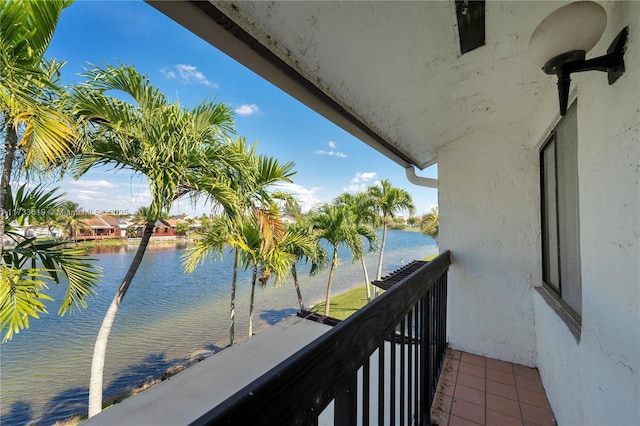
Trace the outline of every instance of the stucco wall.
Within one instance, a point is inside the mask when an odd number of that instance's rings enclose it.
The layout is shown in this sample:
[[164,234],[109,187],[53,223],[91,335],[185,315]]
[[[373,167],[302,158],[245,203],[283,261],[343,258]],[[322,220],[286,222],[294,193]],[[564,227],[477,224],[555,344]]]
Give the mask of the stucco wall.
[[537,366],[559,424],[640,424],[640,24],[640,2],[602,2],[609,16],[606,32],[590,56],[603,54],[620,29],[629,24],[630,32],[625,60],[627,71],[617,83],[609,87],[605,73],[591,72],[572,76],[572,100],[577,98],[579,187],[583,317],[579,342],[575,339],[565,324],[534,287],[541,287],[539,153],[541,145],[559,118],[555,78],[541,73],[540,78],[548,80],[549,90],[538,94],[538,109],[531,112],[531,121],[519,127],[497,129],[491,134],[478,132],[471,137],[450,143],[439,152],[439,203],[441,218],[440,248],[452,250],[453,262],[449,277],[448,331],[450,344],[454,348],[518,363]]
[[[630,25],[630,35],[625,59],[627,71],[619,81],[609,87],[604,73],[591,72],[573,76],[572,88],[577,99],[579,189],[583,319],[580,339],[577,343],[563,323],[539,294],[534,293],[537,362],[541,376],[559,424],[640,424],[640,185],[640,2],[602,2],[608,13],[607,31],[593,51],[594,55],[603,53],[619,31],[626,25]],[[533,121],[532,144],[538,144],[545,136],[557,113],[555,93],[551,91],[543,101]]]
[[449,275],[448,333],[450,345],[457,349],[530,366],[535,364],[535,341],[532,303],[530,290],[539,274],[539,187],[537,175],[537,150],[526,147],[530,135],[520,127],[507,127],[490,133],[478,133],[471,137],[448,144],[439,154],[439,170],[440,248],[452,250],[453,260]]

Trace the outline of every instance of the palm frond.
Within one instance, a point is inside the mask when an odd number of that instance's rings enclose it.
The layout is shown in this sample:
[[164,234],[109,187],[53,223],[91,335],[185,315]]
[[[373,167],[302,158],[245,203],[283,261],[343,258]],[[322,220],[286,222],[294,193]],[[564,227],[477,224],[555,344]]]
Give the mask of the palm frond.
[[1,274],[0,291],[0,329],[5,332],[2,342],[6,342],[12,338],[14,333],[29,327],[29,318],[39,318],[39,314],[47,313],[44,301],[54,300],[42,291],[47,288],[46,284],[47,276],[43,274],[41,268],[17,269],[3,263],[0,267]]
[[52,300],[45,292],[47,280],[59,285],[65,277],[67,289],[58,312],[61,315],[86,307],[86,299],[95,293],[95,288],[101,276],[101,269],[92,263],[93,259],[80,249],[64,248],[61,242],[23,237],[14,232],[10,225],[14,221],[21,225],[28,223],[43,222],[56,219],[58,213],[64,206],[63,194],[57,192],[57,188],[49,190],[42,186],[37,186],[30,191],[26,185],[21,185],[14,194],[9,188],[7,202],[7,215],[4,219],[7,235],[16,242],[16,246],[5,248],[2,253],[3,267],[3,283],[0,316],[0,330],[6,330],[5,340],[10,339],[13,333],[29,326],[28,317],[38,318],[37,314],[47,312],[43,301]]
[[182,264],[184,269],[187,273],[191,274],[199,264],[203,264],[206,258],[212,259],[216,255],[222,258],[223,250],[228,241],[230,228],[228,219],[219,219],[204,226],[201,231],[203,235],[202,239],[195,240],[185,251],[181,258]]

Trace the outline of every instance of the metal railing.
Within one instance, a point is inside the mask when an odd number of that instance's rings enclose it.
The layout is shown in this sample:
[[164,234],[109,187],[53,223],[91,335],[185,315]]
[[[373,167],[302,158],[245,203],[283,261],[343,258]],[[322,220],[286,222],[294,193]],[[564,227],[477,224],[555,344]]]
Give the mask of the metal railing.
[[[316,425],[320,422],[338,425],[393,425],[428,424],[431,404],[446,349],[446,317],[447,271],[451,262],[448,250],[430,262],[414,262],[376,284],[388,290],[357,312],[201,417],[191,424],[198,425],[262,425]],[[212,386],[223,386],[212,382]]]

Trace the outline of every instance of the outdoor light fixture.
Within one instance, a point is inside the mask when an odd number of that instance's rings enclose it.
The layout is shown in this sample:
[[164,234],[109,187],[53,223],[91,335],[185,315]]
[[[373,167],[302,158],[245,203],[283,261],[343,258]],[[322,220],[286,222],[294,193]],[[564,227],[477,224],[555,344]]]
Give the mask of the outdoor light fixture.
[[605,10],[597,3],[590,1],[578,1],[564,6],[558,9],[545,18],[534,31],[529,42],[529,50],[534,62],[542,67],[543,71],[548,74],[556,74],[558,78],[558,88],[561,116],[565,115],[567,110],[571,73],[596,70],[607,72],[609,84],[613,84],[624,72],[624,53],[628,32],[628,27],[624,28],[615,39],[607,51],[606,55],[586,60],[586,53],[590,51],[599,40],[604,31],[607,19]]

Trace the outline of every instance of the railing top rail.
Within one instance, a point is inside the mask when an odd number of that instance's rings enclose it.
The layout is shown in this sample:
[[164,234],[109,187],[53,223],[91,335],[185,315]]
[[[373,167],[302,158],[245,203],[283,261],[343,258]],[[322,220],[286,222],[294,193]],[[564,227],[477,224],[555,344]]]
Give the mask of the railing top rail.
[[427,262],[422,260],[415,260],[392,272],[388,275],[378,280],[372,282],[373,285],[386,290],[399,282],[404,278],[409,275],[413,273]]
[[[228,424],[313,424],[316,417],[332,401],[340,387],[344,386],[349,376],[360,367],[419,300],[447,270],[450,264],[450,252],[446,251],[431,262],[425,263],[412,274],[404,278],[382,295],[269,371],[194,422],[193,425]],[[285,401],[295,401],[294,405]]]

